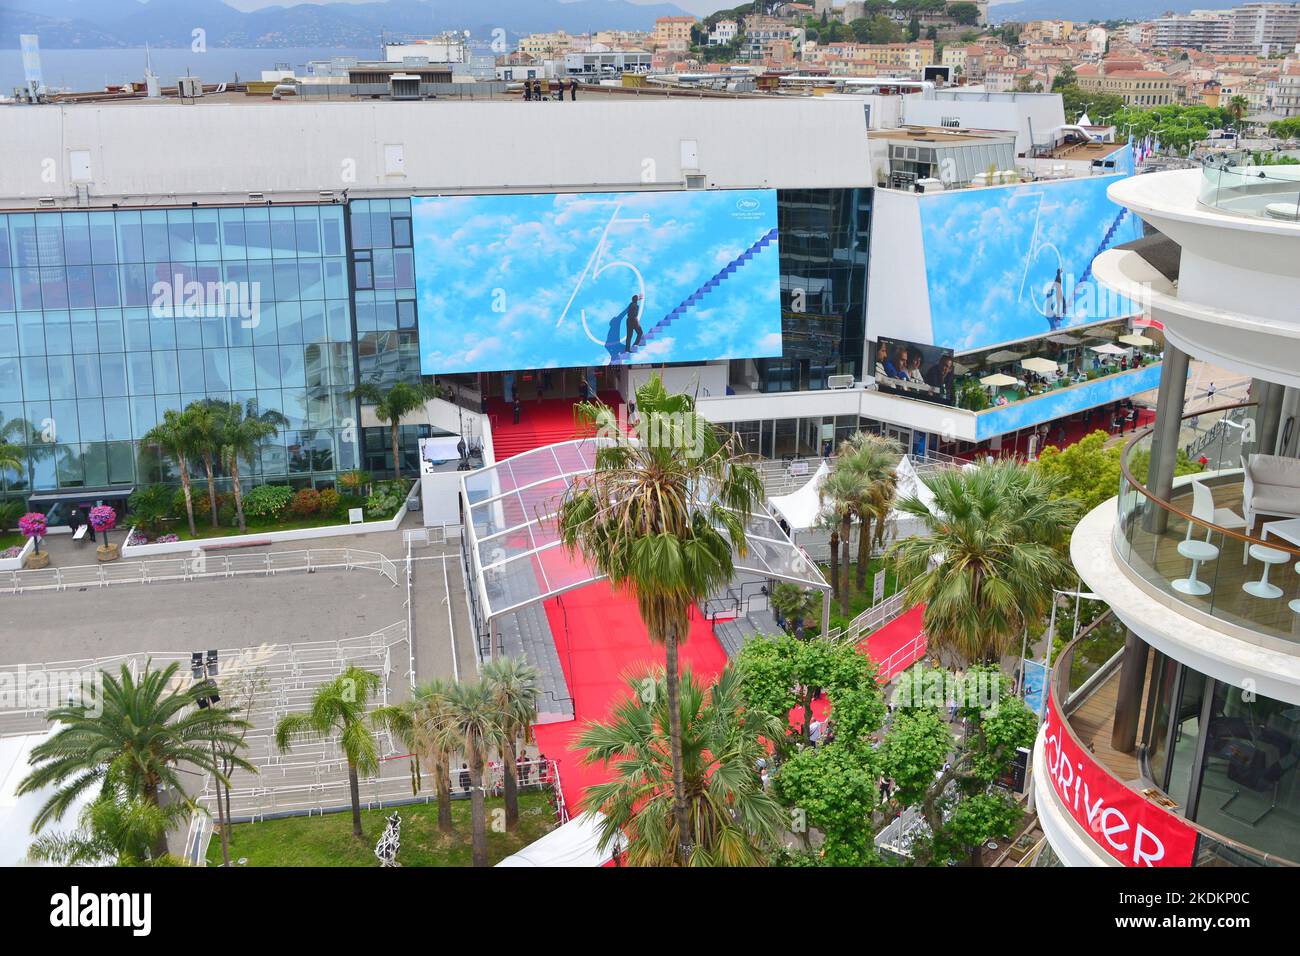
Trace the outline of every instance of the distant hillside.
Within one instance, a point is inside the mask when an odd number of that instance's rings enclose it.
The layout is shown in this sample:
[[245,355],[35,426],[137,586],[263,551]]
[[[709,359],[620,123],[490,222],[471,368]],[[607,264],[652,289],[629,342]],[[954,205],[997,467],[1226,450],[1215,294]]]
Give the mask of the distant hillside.
[[295,47],[374,47],[381,33],[421,36],[444,30],[470,30],[475,39],[490,40],[494,29],[504,28],[510,36],[562,29],[573,33],[604,29],[649,30],[658,16],[685,15],[685,11],[671,3],[640,5],[621,0],[473,0],[389,0],[363,4],[337,3],[269,7],[246,14],[218,0],[150,0],[146,4],[127,0],[0,0],[0,48],[17,48],[20,33],[38,33],[43,48],[171,47],[191,47],[194,30],[203,29],[208,47],[258,48]]
[[1233,2],[1214,3],[1203,0],[1010,0],[1010,2],[994,3],[990,8],[989,17],[994,24],[1010,21],[1023,22],[1038,19],[1068,19],[1080,21],[1104,20],[1146,20],[1158,17],[1166,12],[1185,13],[1198,9],[1227,8],[1233,6]]

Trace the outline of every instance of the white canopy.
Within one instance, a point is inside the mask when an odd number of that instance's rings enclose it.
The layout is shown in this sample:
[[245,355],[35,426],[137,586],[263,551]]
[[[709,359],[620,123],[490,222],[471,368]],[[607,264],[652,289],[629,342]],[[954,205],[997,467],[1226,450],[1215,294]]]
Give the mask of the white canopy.
[[1003,373],[995,373],[980,379],[980,384],[990,387],[995,387],[1008,386],[1016,384],[1017,380],[1011,376]]
[[1080,344],[1081,340],[1075,337],[1065,334],[1050,336],[1046,340],[1065,346],[1075,346]]
[[599,813],[583,813],[496,864],[500,867],[597,867],[605,865],[613,858],[613,846],[603,853],[599,849],[600,825],[603,815]]
[[994,364],[1015,361],[1023,357],[1026,353],[1009,350],[1000,350],[987,355],[986,362]]
[[1111,343],[1107,343],[1099,346],[1092,346],[1091,349],[1099,354],[1114,355],[1122,355],[1127,354],[1127,350]]
[[826,461],[822,461],[817,470],[805,484],[790,494],[769,498],[769,508],[786,522],[790,529],[791,533],[815,527],[822,512],[822,503],[819,497],[820,486],[830,472],[830,468]]
[[1022,367],[1034,372],[1046,374],[1058,371],[1058,364],[1053,360],[1041,357],[1031,357],[1021,361]]
[[1139,347],[1154,345],[1154,341],[1148,337],[1139,333],[1132,333],[1119,336],[1118,340],[1132,346]]
[[[54,793],[55,787],[45,787],[38,791],[18,796],[15,789],[30,771],[29,756],[32,749],[53,734],[52,730],[45,733],[0,737],[0,868],[28,864],[27,852],[35,838],[30,829],[40,808]],[[81,809],[99,795],[99,784],[94,784],[69,806],[60,820],[49,824],[42,830],[42,834],[67,834],[77,829]]]

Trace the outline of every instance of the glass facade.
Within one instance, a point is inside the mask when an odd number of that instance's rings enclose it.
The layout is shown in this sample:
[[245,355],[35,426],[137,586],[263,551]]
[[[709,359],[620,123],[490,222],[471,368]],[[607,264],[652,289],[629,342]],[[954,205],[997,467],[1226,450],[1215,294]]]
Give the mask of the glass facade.
[[772,392],[826,388],[829,374],[851,374],[860,379],[862,372],[872,189],[831,189],[827,190],[778,190],[778,205],[783,357],[754,360],[761,391]]
[[348,204],[360,381],[386,388],[399,381],[418,381],[420,373],[410,199],[354,200]]
[[356,363],[343,206],[329,205],[284,206],[21,213],[0,216],[0,423],[7,441],[20,445],[25,468],[2,475],[5,493],[62,488],[108,488],[174,479],[171,464],[137,442],[168,411],[206,397],[245,402],[282,413],[290,423],[246,466],[248,479],[310,484],[357,465],[355,387]]
[[1144,738],[1146,746],[1146,769],[1155,783],[1180,805],[1190,819],[1228,840],[1293,861],[1300,861],[1300,707],[1261,696],[1204,675],[1156,653]]

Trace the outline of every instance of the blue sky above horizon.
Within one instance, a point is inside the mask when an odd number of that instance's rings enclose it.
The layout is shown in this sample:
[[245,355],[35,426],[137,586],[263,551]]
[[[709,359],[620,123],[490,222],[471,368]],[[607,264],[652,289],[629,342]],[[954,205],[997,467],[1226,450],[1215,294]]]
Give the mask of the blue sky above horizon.
[[[552,195],[418,197],[412,200],[422,370],[426,373],[609,365],[610,327],[645,282],[640,324],[645,332],[776,225],[776,194],[772,189]],[[638,364],[779,355],[781,351],[778,244],[773,240],[633,356]],[[613,336],[622,339],[627,327],[620,321]],[[602,235],[606,235],[604,255],[595,259]]]
[[[934,344],[965,352],[1050,333],[1045,302],[1060,267],[1068,309],[1058,327],[1062,329],[1141,311],[1131,301],[1114,295],[1084,277],[1108,230],[1123,211],[1105,195],[1113,175],[1017,186],[962,190],[922,197],[920,213]],[[1107,248],[1141,237],[1140,221],[1126,213],[1107,244]]]

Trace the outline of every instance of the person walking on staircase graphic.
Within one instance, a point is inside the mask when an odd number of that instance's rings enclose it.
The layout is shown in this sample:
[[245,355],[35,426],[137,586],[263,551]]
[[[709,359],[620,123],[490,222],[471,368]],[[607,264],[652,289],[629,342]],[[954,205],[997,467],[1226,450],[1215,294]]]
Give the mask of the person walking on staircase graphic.
[[[633,347],[641,345],[644,338],[643,331],[639,321],[639,295],[634,293],[627,308],[626,338],[625,351],[630,352]],[[635,331],[636,340],[633,344],[632,337]]]

